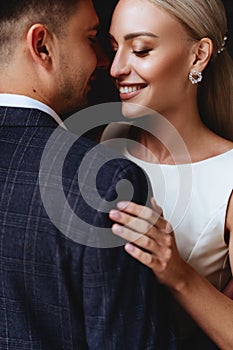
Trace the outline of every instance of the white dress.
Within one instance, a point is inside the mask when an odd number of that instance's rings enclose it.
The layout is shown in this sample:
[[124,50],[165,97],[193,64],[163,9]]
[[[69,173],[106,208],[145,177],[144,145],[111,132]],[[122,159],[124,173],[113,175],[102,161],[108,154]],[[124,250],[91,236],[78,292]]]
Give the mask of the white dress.
[[[174,165],[155,164],[146,162],[134,157],[128,153],[126,146],[126,140],[121,140],[119,149],[123,154],[144,169],[148,175],[151,182],[154,196],[157,203],[163,210],[164,217],[172,224],[174,231],[178,248],[181,256],[203,276],[213,284],[217,289],[222,290],[226,284],[231,274],[228,256],[228,245],[224,238],[224,230],[227,208],[233,188],[233,149],[225,153],[205,160],[190,164]],[[110,125],[104,133],[101,141],[103,141],[114,138],[114,125]],[[119,138],[119,133],[115,136]]]

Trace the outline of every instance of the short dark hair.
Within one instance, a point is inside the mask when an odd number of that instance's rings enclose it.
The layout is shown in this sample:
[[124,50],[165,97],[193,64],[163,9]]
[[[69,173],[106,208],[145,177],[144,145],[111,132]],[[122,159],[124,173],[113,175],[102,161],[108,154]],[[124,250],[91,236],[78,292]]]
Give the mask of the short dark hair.
[[23,36],[24,30],[35,23],[41,23],[47,26],[49,30],[59,35],[63,32],[67,20],[72,14],[79,4],[80,0],[0,0],[0,54],[4,55],[4,59],[11,54],[17,39]]

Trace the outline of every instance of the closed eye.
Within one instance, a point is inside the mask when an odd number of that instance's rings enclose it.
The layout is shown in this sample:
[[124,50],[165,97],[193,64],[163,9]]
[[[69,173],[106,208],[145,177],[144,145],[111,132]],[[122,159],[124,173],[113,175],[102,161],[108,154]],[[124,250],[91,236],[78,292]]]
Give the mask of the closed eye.
[[151,50],[152,52],[152,49],[146,49],[142,50],[133,50],[133,52],[136,56],[143,57],[147,56],[148,55]]

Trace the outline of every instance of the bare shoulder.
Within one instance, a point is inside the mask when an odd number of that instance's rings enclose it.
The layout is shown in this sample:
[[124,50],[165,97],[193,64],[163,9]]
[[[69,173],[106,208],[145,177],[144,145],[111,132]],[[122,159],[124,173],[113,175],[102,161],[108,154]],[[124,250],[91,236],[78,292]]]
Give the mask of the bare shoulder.
[[[226,221],[226,227],[230,234],[231,241],[232,253],[233,255],[233,189],[229,200],[227,212]],[[223,139],[222,143],[226,148],[225,147],[225,152],[229,151],[233,149],[233,142],[226,140],[221,138],[222,141]],[[233,174],[232,175],[233,177]]]
[[216,151],[217,149],[219,153],[224,153],[232,149],[233,149],[233,142],[229,140],[223,138],[219,136],[217,136],[214,143],[212,144],[216,147]]
[[233,190],[230,198],[227,212],[226,225],[226,226],[228,230],[233,232]]
[[229,239],[230,237],[229,244],[229,252],[231,267],[232,273],[233,275],[233,190],[232,192],[228,207],[226,221],[226,229],[228,230],[229,234]]
[[[229,246],[229,250],[231,265],[232,273],[233,271],[233,189],[229,200],[229,201],[226,218],[226,228],[229,233],[229,239],[230,237]],[[233,142],[226,140],[221,138],[223,147],[226,147],[225,152],[226,152],[229,150],[233,149]]]
[[[227,211],[226,222],[226,228],[230,235],[230,243],[229,245],[231,258],[233,259],[233,190],[230,198],[228,207]],[[233,260],[231,260],[231,261],[233,265]],[[232,267],[233,269],[233,266]]]
[[224,138],[225,143],[225,147],[229,150],[233,149],[233,142],[228,140],[225,140]]
[[217,156],[225,153],[233,149],[233,142],[224,138],[209,130],[208,130],[205,135],[205,140],[201,143],[202,148],[202,152],[206,152],[206,158],[209,158]]

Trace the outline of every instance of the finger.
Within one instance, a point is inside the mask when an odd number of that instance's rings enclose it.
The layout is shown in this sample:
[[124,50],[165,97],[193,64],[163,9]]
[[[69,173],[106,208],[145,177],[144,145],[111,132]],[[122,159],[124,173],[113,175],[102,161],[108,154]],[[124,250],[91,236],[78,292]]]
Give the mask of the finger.
[[162,229],[162,231],[154,226],[145,234],[149,237],[154,240],[156,240],[159,245],[168,247],[169,249],[172,245],[172,234],[165,234],[165,233]]
[[[159,206],[158,205],[154,198],[155,197],[151,197],[151,204],[153,209],[159,214],[160,214],[161,217],[163,217],[163,211],[161,207]],[[165,220],[164,219],[165,226],[163,231],[166,233],[170,234],[173,233],[173,229],[170,223]]]
[[156,202],[154,197],[151,197],[150,201],[153,209],[161,216],[163,216],[163,211],[161,207],[156,203],[158,202]]
[[163,224],[163,218],[161,218],[159,214],[154,210],[148,207],[136,204],[137,203],[124,201],[117,204],[117,208],[123,212],[139,217],[146,221],[147,221],[152,225],[159,225]]
[[[109,216],[112,220],[117,222],[123,225],[127,226],[133,230],[134,230],[143,234],[144,234],[148,233],[151,228],[152,230],[152,227],[156,227],[163,232],[167,233],[166,229],[168,224],[166,220],[162,218],[158,219],[156,225],[154,225],[149,221],[142,219],[144,218],[132,216],[131,214],[117,210],[111,210],[109,214]],[[148,209],[150,208],[145,208]]]
[[[113,233],[130,242],[132,242],[136,245],[141,248],[145,251],[147,251],[166,261],[170,258],[171,252],[170,245],[164,244],[164,238],[168,238],[169,236],[162,234],[158,231],[157,238],[158,239],[153,239],[147,235],[143,235],[138,233],[136,233],[125,227],[115,224],[112,227],[112,229]],[[156,231],[155,227],[153,230]]]
[[117,222],[125,226],[138,233],[145,234],[150,230],[152,226],[149,222],[137,217],[135,217],[124,212],[119,211],[115,210],[111,210],[109,214],[109,216],[112,220]]
[[115,224],[112,227],[112,232],[117,235],[119,236],[127,241],[131,242],[135,242],[139,240],[143,235],[143,234],[133,231],[126,227],[121,225]]
[[149,253],[144,251],[137,247],[129,243],[128,242],[125,246],[125,249],[127,253],[143,264],[150,268],[155,272],[161,272],[165,270],[167,266],[167,262],[165,261],[163,261],[157,257]]
[[173,228],[171,224],[168,222],[166,222],[166,226],[164,231],[165,233],[170,235],[173,236],[174,234]]

